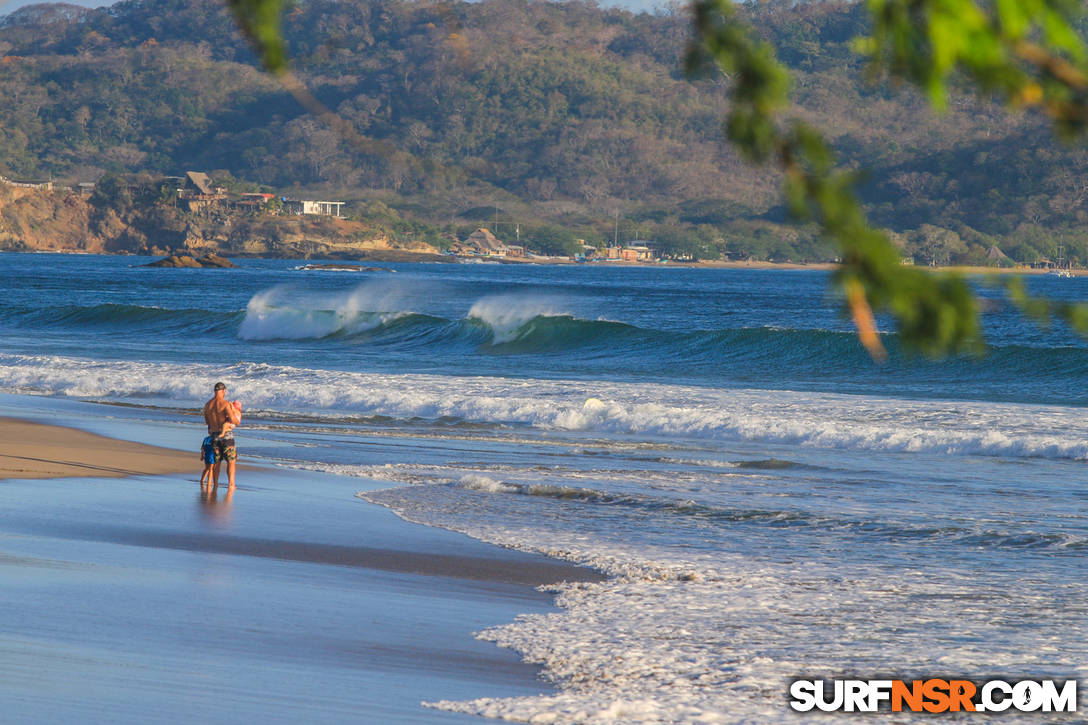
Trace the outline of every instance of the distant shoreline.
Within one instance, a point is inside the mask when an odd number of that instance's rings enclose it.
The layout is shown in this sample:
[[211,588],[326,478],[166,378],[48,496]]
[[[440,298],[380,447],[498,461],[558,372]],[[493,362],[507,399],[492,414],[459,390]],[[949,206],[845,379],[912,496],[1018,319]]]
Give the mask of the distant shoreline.
[[[763,261],[743,262],[736,261],[720,262],[707,261],[694,263],[670,263],[662,266],[679,266],[683,265],[696,267],[780,270],[820,270],[829,271],[837,269],[839,265],[835,263],[780,263]],[[932,267],[919,265],[906,265],[920,269],[941,272],[954,272],[967,275],[1008,274],[1047,275],[1053,270],[1039,268],[1017,267],[995,267],[964,265],[941,265]],[[1088,276],[1088,270],[1070,269],[1072,276]]]
[[[571,260],[555,259],[537,259],[515,258],[511,259],[480,257],[478,258],[456,258],[459,262],[487,264],[545,264],[568,265],[575,264],[598,267],[716,269],[742,269],[779,271],[788,270],[831,271],[838,269],[840,265],[832,262],[806,263],[759,261],[720,261],[706,260],[694,262],[684,261],[636,262],[616,261],[589,261],[582,263]],[[937,272],[954,272],[966,275],[1009,274],[1045,275],[1053,271],[1048,269],[1021,267],[993,267],[962,265],[934,266],[904,265]],[[1088,276],[1088,270],[1070,269],[1072,276]],[[373,256],[368,261],[381,261]]]
[[[836,263],[795,263],[791,262],[703,260],[694,262],[687,261],[631,262],[615,260],[578,262],[562,258],[460,257],[396,249],[398,250],[368,250],[367,254],[327,257],[283,257],[259,255],[230,255],[235,259],[275,259],[315,261],[330,261],[342,263],[361,262],[388,262],[393,263],[422,262],[456,264],[492,264],[581,265],[598,267],[650,268],[788,270],[833,271],[840,266]],[[1044,275],[1051,273],[1050,269],[1020,267],[995,267],[956,265],[930,267],[917,265],[919,269],[943,272],[954,272],[967,275],[1009,274]],[[58,254],[86,255],[95,254],[77,250],[10,250],[0,250],[8,253],[49,255]],[[1073,269],[1069,272],[1075,277],[1088,276],[1088,270]],[[155,256],[126,253],[100,253],[104,256]]]
[[[829,262],[807,263],[757,261],[723,261],[719,260],[685,261],[632,262],[615,260],[578,262],[562,258],[460,257],[444,255],[449,263],[470,264],[497,264],[574,265],[594,267],[712,269],[729,269],[817,271],[833,271],[839,268],[839,264]],[[1051,270],[1022,267],[993,267],[962,265],[939,266],[931,267],[918,265],[917,268],[939,272],[954,272],[966,275],[1010,274],[1047,275]],[[385,260],[379,251],[358,260],[368,262],[399,262],[414,261],[407,258],[412,253],[400,251]],[[1088,270],[1070,270],[1073,276],[1088,276]],[[434,255],[420,254],[420,261],[434,261]]]

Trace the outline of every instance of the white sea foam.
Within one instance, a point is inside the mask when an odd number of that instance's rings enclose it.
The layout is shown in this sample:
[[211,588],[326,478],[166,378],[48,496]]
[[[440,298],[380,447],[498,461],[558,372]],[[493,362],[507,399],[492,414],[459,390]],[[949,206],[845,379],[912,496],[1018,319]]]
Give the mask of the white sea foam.
[[232,392],[255,410],[346,419],[378,415],[396,418],[453,418],[472,422],[528,426],[546,430],[616,434],[657,439],[675,437],[722,441],[749,440],[820,448],[962,455],[1028,456],[1088,460],[1088,421],[1078,408],[1014,404],[905,400],[831,394],[752,390],[719,390],[667,385],[453,376],[359,373],[245,363],[227,366],[98,361],[52,356],[0,355],[0,390],[126,400],[159,396],[181,406],[201,403],[214,380],[229,379]]
[[551,297],[518,295],[496,295],[481,299],[472,306],[468,314],[468,318],[479,320],[487,324],[493,332],[493,342],[499,344],[512,341],[523,326],[535,318],[573,315],[562,301]]
[[459,482],[460,486],[467,489],[492,493],[516,493],[519,489],[487,476],[475,474],[467,474],[462,476]]
[[[706,483],[708,474],[701,472],[671,470],[651,471],[639,469],[606,469],[540,468],[530,469],[492,464],[480,465],[459,464],[443,465],[412,463],[390,463],[378,466],[345,464],[284,459],[279,462],[290,467],[384,482],[411,484],[442,484],[459,482],[462,488],[496,492],[563,498],[606,496],[593,487],[597,481],[667,491],[671,490],[682,491],[691,483]],[[750,473],[732,473],[712,476],[711,481],[720,481],[727,477],[742,478],[749,483],[766,477]],[[554,482],[560,477],[571,485],[558,485]]]
[[336,333],[355,334],[375,328],[409,314],[408,287],[405,283],[385,280],[374,280],[362,284],[349,292],[320,295],[298,290],[289,286],[278,286],[256,293],[247,304],[246,314],[237,333],[244,340],[307,339],[319,339]]
[[[785,701],[789,681],[799,677],[867,676],[930,677],[935,665],[955,674],[1004,673],[1024,677],[1069,676],[1086,655],[1083,641],[1069,642],[1062,605],[1054,602],[1055,592],[1009,584],[995,571],[989,579],[963,579],[955,570],[885,570],[855,561],[844,564],[778,563],[718,550],[697,551],[681,536],[669,544],[632,543],[629,532],[609,526],[593,527],[591,519],[553,519],[546,523],[511,504],[529,499],[499,495],[502,491],[438,485],[403,488],[359,494],[363,498],[389,507],[408,520],[463,532],[482,540],[594,566],[611,575],[605,583],[555,586],[560,613],[520,616],[512,623],[484,631],[477,636],[517,651],[527,661],[537,663],[560,688],[558,695],[432,702],[432,707],[513,721],[563,724],[628,722],[803,723],[812,717],[790,711]],[[1011,630],[991,615],[995,610],[1010,618],[1028,617],[1041,626]],[[931,715],[883,714],[888,722],[927,722]],[[1066,604],[1085,596],[1084,586],[1070,584]],[[1013,722],[1033,721],[1031,716],[1007,716]]]

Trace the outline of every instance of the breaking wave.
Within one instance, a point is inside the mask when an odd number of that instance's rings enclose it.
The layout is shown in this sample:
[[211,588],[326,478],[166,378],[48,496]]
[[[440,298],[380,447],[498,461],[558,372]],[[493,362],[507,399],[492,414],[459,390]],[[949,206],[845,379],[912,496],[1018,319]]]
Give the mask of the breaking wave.
[[[383,418],[445,426],[464,424],[504,427],[519,426],[577,434],[596,431],[609,434],[715,440],[749,440],[832,449],[868,450],[926,454],[1001,456],[1088,460],[1088,424],[1079,408],[962,401],[914,401],[880,397],[782,391],[708,389],[676,385],[444,375],[363,373],[252,363],[228,365],[116,362],[54,356],[0,354],[0,391],[148,403],[157,400],[172,406],[199,406],[216,380],[230,379],[233,393],[247,402],[247,410],[280,416],[302,415],[330,421],[360,421]],[[789,465],[775,461],[752,461],[743,465],[754,469]]]
[[566,370],[606,371],[605,378],[625,372],[660,379],[674,374],[689,380],[774,381],[780,372],[807,387],[844,389],[854,379],[864,392],[867,382],[886,387],[890,379],[906,394],[929,395],[929,388],[952,385],[993,400],[1027,395],[1029,399],[1085,403],[1082,381],[1088,378],[1088,358],[1082,345],[1047,347],[1024,345],[995,346],[984,359],[953,359],[921,367],[897,354],[897,336],[884,335],[893,361],[877,371],[851,331],[772,327],[734,327],[683,331],[649,328],[583,314],[569,301],[528,294],[487,296],[477,300],[462,316],[441,316],[420,308],[428,293],[406,284],[374,281],[349,291],[321,294],[280,285],[255,293],[243,310],[175,309],[129,304],[103,304],[0,308],[0,326],[21,330],[50,329],[115,335],[117,339],[184,339],[188,344],[195,337],[225,343],[276,344],[275,362],[295,363],[299,352],[308,357],[323,346],[336,352],[370,347],[380,356],[390,350],[437,360],[457,356],[461,361],[517,355],[535,372],[552,368],[558,359]]

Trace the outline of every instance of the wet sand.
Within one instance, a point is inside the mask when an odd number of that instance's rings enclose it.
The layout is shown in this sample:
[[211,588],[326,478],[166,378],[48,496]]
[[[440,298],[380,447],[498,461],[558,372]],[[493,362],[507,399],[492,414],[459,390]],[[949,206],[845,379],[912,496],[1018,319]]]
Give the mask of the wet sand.
[[178,450],[114,439],[66,427],[55,426],[11,418],[0,418],[0,479],[9,478],[31,479],[86,476],[113,477],[147,474],[163,474],[199,470],[200,465],[198,453],[188,454]]
[[[255,468],[246,471],[235,494],[201,495],[197,454],[139,445],[79,431],[7,419],[2,422],[0,507],[0,695],[6,723],[74,722],[130,723],[487,722],[478,718],[424,708],[420,701],[526,695],[552,691],[533,668],[510,652],[473,638],[472,633],[528,613],[552,611],[552,597],[535,586],[563,580],[600,580],[598,573],[552,560],[493,547],[450,532],[413,525],[355,497],[361,482],[322,474]],[[122,477],[150,461],[156,459],[155,474]]]

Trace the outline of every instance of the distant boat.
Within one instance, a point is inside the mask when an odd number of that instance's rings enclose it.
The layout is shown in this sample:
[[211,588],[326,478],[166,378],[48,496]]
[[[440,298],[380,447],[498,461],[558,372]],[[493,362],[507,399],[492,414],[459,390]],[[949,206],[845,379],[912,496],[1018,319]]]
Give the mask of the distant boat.
[[1060,243],[1058,249],[1058,253],[1056,267],[1049,272],[1050,275],[1065,278],[1071,278],[1074,276],[1071,269],[1063,266],[1063,260],[1064,244]]

